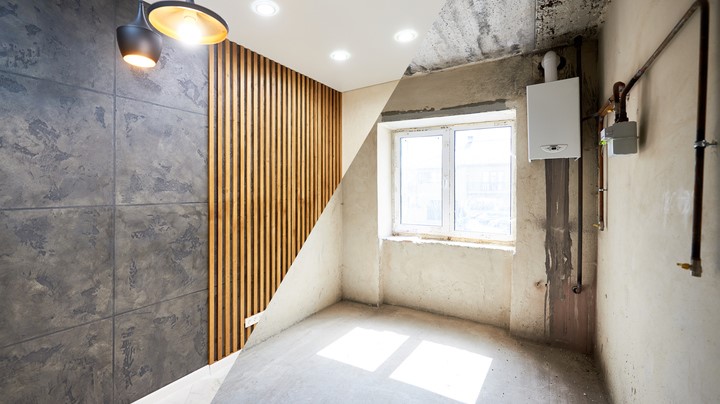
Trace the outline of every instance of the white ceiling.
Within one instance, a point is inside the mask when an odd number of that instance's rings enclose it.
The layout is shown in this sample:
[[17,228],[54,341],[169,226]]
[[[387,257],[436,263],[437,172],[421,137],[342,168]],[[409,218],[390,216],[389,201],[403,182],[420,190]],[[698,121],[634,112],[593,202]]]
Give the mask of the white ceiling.
[[[446,0],[274,0],[280,7],[279,13],[272,17],[260,17],[253,12],[250,6],[253,0],[196,0],[197,4],[207,7],[221,15],[229,25],[229,39],[241,45],[342,92],[400,79],[416,53]],[[393,36],[397,31],[409,28],[416,30],[420,34],[414,42],[403,44],[394,41]],[[335,62],[328,57],[336,49],[345,49],[353,55],[346,62]]]

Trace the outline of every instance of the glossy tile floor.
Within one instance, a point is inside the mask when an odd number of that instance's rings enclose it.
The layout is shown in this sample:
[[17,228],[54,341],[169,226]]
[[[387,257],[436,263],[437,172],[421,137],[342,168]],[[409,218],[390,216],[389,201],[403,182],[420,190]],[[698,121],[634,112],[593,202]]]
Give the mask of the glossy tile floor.
[[307,319],[265,342],[242,352],[220,387],[213,403],[508,403],[606,403],[607,399],[596,369],[589,357],[516,339],[508,335],[507,331],[494,327],[393,306],[374,308],[353,303],[341,302]]

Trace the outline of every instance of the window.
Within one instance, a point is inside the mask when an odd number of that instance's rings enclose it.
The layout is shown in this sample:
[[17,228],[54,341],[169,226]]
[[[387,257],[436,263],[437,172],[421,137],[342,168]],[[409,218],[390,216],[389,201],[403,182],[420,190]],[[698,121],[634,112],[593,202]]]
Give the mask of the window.
[[479,124],[394,131],[393,190],[394,207],[393,224],[394,233],[400,235],[414,235],[463,240],[509,242],[513,240],[513,166],[514,162],[513,143],[513,121],[499,121]]

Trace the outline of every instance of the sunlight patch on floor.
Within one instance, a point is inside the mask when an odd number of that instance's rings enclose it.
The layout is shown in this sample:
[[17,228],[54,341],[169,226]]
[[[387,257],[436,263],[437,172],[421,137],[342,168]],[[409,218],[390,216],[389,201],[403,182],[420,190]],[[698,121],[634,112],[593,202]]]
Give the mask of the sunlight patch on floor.
[[391,379],[403,382],[463,403],[475,403],[478,397],[492,362],[492,358],[457,348],[427,341],[423,341],[391,375]]
[[409,337],[407,336],[387,331],[379,331],[357,327],[352,330],[317,353],[317,355],[369,371],[373,372],[379,368]]

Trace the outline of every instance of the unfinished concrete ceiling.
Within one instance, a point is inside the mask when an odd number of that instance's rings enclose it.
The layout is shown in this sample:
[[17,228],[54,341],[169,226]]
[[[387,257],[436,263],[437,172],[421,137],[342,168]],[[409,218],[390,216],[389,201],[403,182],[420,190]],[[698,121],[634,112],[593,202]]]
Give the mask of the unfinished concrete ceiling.
[[491,60],[572,43],[573,38],[579,34],[587,38],[595,37],[602,20],[605,7],[610,0],[447,0],[420,48],[406,71],[408,75],[439,70],[481,61]]

